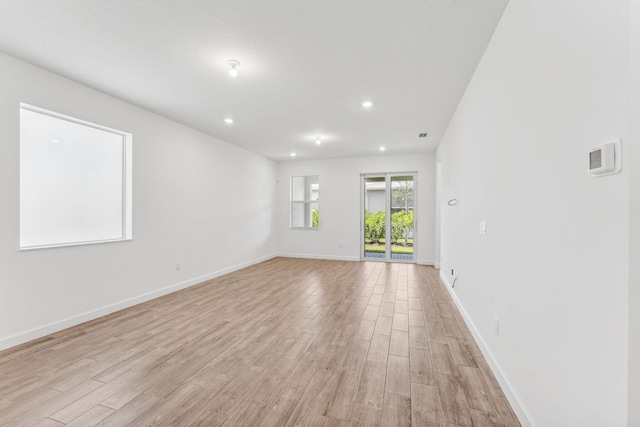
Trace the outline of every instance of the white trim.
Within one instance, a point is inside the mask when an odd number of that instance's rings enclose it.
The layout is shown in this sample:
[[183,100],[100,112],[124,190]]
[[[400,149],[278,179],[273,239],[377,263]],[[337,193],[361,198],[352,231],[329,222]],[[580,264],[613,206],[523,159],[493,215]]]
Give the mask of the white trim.
[[275,258],[277,254],[272,254],[229,267],[201,276],[197,277],[134,297],[93,310],[58,321],[24,331],[14,335],[6,337],[0,338],[0,351],[38,339],[63,330],[110,314],[139,304],[216,278],[255,264]]
[[439,275],[445,286],[449,292],[459,311],[480,349],[509,402],[523,427],[535,427],[536,425],[533,421],[533,419],[515,392],[500,366],[489,349],[478,330],[451,286],[443,272],[441,270]]
[[325,260],[346,261],[360,261],[360,257],[346,256],[326,255],[312,254],[284,253],[280,253],[276,256],[280,257],[289,258],[318,259]]
[[417,264],[420,265],[435,266],[437,269],[437,267],[434,262],[434,260],[428,259],[417,259]]

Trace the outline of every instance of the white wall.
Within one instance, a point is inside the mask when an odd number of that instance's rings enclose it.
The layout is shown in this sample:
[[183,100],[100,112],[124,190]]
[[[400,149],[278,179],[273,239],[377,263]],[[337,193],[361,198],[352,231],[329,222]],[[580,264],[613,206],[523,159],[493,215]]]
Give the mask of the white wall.
[[630,0],[630,89],[629,93],[630,105],[630,126],[629,163],[630,185],[629,191],[630,203],[629,216],[630,220],[629,281],[629,375],[629,426],[640,426],[640,261],[640,207],[640,3],[636,0]]
[[[418,172],[417,181],[417,261],[422,264],[433,264],[435,257],[434,226],[435,206],[435,185],[434,156],[430,153],[412,155],[392,155],[382,154],[378,156],[325,160],[280,162],[278,170],[279,215],[278,220],[278,246],[280,255],[318,258],[352,260],[360,260],[360,223],[361,211],[360,176],[364,173],[403,172]],[[289,225],[290,176],[319,175],[320,191],[320,226],[318,230],[290,230]]]
[[[80,322],[272,256],[277,252],[276,225],[276,163],[152,113],[7,56],[0,54],[0,224],[0,350]],[[133,134],[134,154],[133,177],[133,241],[98,245],[19,252],[19,105],[20,101]],[[179,262],[182,270],[175,271]]]
[[[613,0],[604,2],[511,0],[440,145],[437,162],[442,164],[442,184],[438,202],[441,216],[443,274],[450,281],[449,269],[455,268],[460,275],[453,291],[495,366],[524,424],[543,426],[623,426],[627,423],[628,289],[629,156],[624,156],[622,174],[594,179],[586,173],[588,149],[615,138],[623,139],[623,150],[629,150],[628,119],[628,0]],[[479,221],[487,221],[487,236],[479,234]],[[446,199],[459,198],[458,208],[447,207]],[[500,318],[499,336],[494,333],[494,317]]]

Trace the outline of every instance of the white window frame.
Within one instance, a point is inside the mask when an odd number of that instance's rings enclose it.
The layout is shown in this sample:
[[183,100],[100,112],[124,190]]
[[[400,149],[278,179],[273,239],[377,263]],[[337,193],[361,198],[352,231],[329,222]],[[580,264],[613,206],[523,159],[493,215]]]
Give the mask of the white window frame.
[[[290,229],[295,230],[318,230],[320,227],[320,220],[318,220],[318,227],[313,226],[312,212],[311,205],[313,204],[317,205],[317,209],[319,210],[320,201],[319,194],[319,175],[297,175],[290,177],[290,207],[289,211],[290,215]],[[293,183],[295,178],[308,178],[311,177],[316,177],[316,179],[318,188],[317,192],[318,194],[318,198],[314,200],[305,198],[301,200],[294,200],[294,185]],[[302,203],[310,208],[308,209],[310,217],[309,220],[310,226],[293,226],[294,208],[294,203]],[[311,190],[310,188],[309,194],[311,194]]]
[[[60,120],[64,120],[77,125],[85,126],[120,136],[123,142],[122,159],[122,232],[121,238],[111,239],[99,239],[84,241],[67,241],[56,243],[39,244],[29,245],[23,244],[22,238],[23,230],[23,204],[24,180],[23,175],[25,168],[24,164],[23,147],[24,142],[21,134],[20,148],[21,152],[20,161],[21,169],[20,178],[21,186],[20,190],[21,200],[20,212],[21,220],[21,228],[20,251],[39,249],[72,246],[126,241],[132,240],[133,236],[132,229],[132,221],[133,217],[132,206],[133,197],[132,192],[133,187],[132,184],[132,146],[133,138],[132,134],[65,115],[24,103],[20,103],[20,110],[21,116],[23,110],[37,113],[49,116]],[[20,123],[21,129],[24,123]]]

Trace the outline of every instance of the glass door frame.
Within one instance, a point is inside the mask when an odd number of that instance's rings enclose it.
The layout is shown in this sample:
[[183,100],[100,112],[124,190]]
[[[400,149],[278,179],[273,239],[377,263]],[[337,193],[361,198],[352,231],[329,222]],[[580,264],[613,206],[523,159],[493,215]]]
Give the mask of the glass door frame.
[[[382,173],[362,173],[360,180],[361,187],[360,208],[360,259],[364,261],[390,262],[407,263],[417,263],[417,255],[418,241],[417,237],[418,223],[417,207],[418,195],[417,172]],[[411,260],[396,259],[392,259],[391,246],[392,246],[391,231],[391,179],[398,176],[411,176],[413,184],[413,208],[414,214],[413,237],[413,256]],[[365,258],[365,225],[364,214],[366,206],[366,190],[365,183],[368,178],[385,178],[385,258]]]

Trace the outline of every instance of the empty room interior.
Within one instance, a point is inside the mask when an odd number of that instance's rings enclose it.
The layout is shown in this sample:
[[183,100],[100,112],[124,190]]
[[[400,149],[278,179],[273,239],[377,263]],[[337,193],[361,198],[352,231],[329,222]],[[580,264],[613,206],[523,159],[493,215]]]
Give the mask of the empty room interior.
[[640,426],[640,3],[634,0],[588,2],[573,0],[278,1],[122,0],[2,0],[0,8],[0,426],[181,425],[232,426]]

